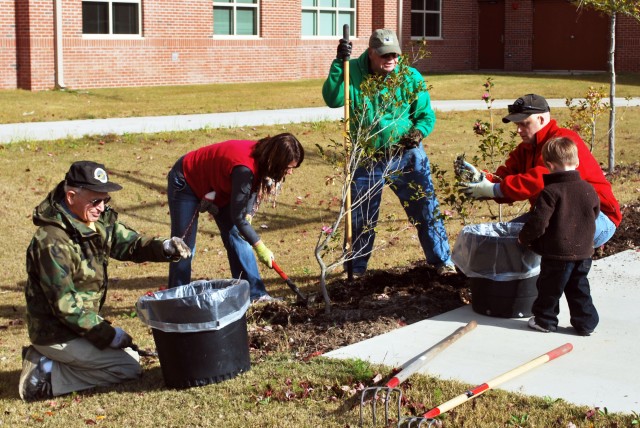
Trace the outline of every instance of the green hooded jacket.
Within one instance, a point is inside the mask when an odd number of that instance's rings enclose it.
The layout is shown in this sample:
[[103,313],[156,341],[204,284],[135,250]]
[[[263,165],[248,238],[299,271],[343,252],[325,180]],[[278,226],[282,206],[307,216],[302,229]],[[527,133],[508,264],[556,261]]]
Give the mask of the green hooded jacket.
[[[378,134],[373,144],[376,149],[389,147],[397,143],[401,137],[412,128],[417,128],[426,138],[432,131],[436,120],[434,112],[431,107],[430,98],[423,77],[415,68],[408,67],[408,74],[401,86],[406,90],[397,89],[396,98],[401,102],[396,105],[389,105],[373,132]],[[365,126],[374,122],[374,117],[385,91],[381,91],[376,99],[366,99],[362,96],[361,85],[371,73],[369,66],[368,49],[359,58],[349,60],[349,94],[351,103],[350,110],[350,117],[355,117],[357,111],[363,111],[364,103],[368,104],[363,122]],[[328,77],[323,85],[322,92],[325,103],[331,108],[344,107],[344,66],[341,60],[335,59],[331,65]],[[410,105],[405,92],[418,95]],[[393,74],[399,71],[401,65],[397,65],[393,73],[386,76],[387,80]],[[357,132],[354,122],[351,122],[351,133]]]
[[144,237],[118,221],[116,212],[108,206],[95,224],[96,232],[74,217],[61,205],[64,198],[64,182],[61,182],[33,211],[33,223],[38,227],[27,250],[26,264],[28,277],[25,293],[29,336],[32,343],[42,345],[61,343],[83,336],[100,349],[107,348],[115,334],[115,329],[99,313],[106,296],[108,285],[107,269],[109,257],[124,261],[142,262],[147,261],[169,261],[163,250],[163,240]]

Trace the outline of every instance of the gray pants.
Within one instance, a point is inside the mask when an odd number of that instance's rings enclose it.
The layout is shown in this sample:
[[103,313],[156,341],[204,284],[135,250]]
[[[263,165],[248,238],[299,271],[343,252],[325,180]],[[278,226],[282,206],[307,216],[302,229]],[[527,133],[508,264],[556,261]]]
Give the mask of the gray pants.
[[36,350],[53,361],[51,380],[53,396],[57,396],[98,386],[105,386],[139,378],[142,372],[138,353],[128,348],[123,350],[108,348],[100,350],[84,338],[79,338],[68,342],[49,346],[33,345]]

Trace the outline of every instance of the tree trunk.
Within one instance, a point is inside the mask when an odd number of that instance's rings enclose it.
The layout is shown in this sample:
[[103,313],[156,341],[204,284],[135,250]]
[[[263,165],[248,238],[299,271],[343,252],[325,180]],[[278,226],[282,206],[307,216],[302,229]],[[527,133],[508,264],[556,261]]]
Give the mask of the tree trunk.
[[616,12],[611,12],[611,30],[609,59],[610,83],[610,111],[609,126],[608,165],[608,172],[613,174],[615,167],[615,126],[616,108],[615,103],[616,83],[615,60],[615,46],[616,24]]

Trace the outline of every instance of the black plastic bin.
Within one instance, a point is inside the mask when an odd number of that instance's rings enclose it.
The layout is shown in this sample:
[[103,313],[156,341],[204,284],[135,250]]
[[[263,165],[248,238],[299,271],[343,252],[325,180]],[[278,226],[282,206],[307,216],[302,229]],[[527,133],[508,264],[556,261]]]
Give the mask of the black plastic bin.
[[531,308],[537,296],[536,284],[540,268],[540,256],[517,243],[517,237],[524,223],[485,223],[465,226],[457,238],[452,255],[453,261],[467,277],[471,290],[472,307],[474,311],[488,316],[515,318],[531,316]]
[[185,388],[216,383],[232,378],[250,369],[250,360],[247,327],[245,314],[250,303],[249,296],[249,283],[243,280],[205,280],[193,282],[187,285],[147,294],[138,300],[136,307],[139,318],[146,324],[151,327],[165,383],[169,388]]

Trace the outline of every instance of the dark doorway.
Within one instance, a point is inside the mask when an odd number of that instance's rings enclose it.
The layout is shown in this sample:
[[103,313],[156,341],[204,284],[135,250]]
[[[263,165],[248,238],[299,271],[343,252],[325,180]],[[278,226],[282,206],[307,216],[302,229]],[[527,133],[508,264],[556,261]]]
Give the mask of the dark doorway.
[[504,41],[505,19],[505,4],[504,0],[479,0],[478,45],[478,69],[489,69],[502,70],[504,67]]
[[565,0],[536,0],[532,3],[534,7],[533,22],[533,70],[583,70],[594,71],[607,70],[607,64],[609,37],[609,22],[607,18],[595,11],[583,8],[579,9],[574,5]]

